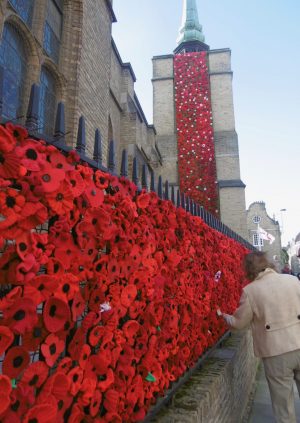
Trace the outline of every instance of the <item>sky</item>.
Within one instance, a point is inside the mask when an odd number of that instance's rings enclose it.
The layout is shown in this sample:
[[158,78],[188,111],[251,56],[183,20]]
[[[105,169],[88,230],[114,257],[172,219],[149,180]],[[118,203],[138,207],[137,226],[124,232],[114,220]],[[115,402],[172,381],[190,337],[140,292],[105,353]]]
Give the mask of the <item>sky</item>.
[[[274,216],[282,228],[282,245],[284,246],[300,232],[300,93],[300,0],[295,0],[197,0],[199,18],[207,43],[211,49],[230,48],[232,53],[233,86],[236,128],[239,138],[241,178],[246,185],[246,207],[256,201],[264,201],[270,218]],[[149,123],[152,123],[153,94],[152,93],[152,56],[172,53],[175,47],[182,16],[182,0],[113,0],[113,6],[118,22],[113,24],[113,35],[123,62],[130,62],[137,78],[135,90]]]

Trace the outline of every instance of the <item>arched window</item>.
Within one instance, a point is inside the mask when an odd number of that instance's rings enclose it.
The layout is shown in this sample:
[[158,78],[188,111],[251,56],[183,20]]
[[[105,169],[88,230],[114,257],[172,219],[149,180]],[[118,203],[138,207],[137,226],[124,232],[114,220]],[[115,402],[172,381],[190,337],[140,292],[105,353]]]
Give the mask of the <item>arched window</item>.
[[56,102],[56,85],[55,80],[51,73],[47,69],[43,67],[41,71],[40,86],[40,116],[39,129],[41,133],[45,135],[52,136],[53,134],[55,116]]
[[34,0],[9,0],[9,2],[15,10],[25,23],[29,26],[31,26],[34,6]]
[[59,60],[59,53],[61,41],[62,32],[63,16],[63,0],[47,0],[47,11],[45,24],[44,31],[44,43],[43,45],[46,52],[56,64]]
[[0,64],[4,71],[3,96],[3,117],[7,119],[17,121],[21,116],[22,101],[24,92],[24,83],[26,75],[27,67],[25,50],[22,38],[15,28],[9,24],[5,24],[3,32],[2,41],[0,47]]

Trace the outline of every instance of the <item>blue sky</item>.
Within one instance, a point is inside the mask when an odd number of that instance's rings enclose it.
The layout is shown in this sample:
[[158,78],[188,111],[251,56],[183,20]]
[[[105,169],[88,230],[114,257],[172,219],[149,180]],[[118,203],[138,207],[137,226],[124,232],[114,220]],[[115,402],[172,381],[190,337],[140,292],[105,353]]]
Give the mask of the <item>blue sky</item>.
[[[283,216],[283,245],[300,233],[300,81],[300,0],[254,0],[250,1],[234,0],[197,0],[199,18],[208,45],[213,49],[229,47],[232,51],[232,67],[234,74],[233,83],[236,127],[239,137],[241,176],[246,185],[246,198],[247,208],[253,201],[264,201],[269,215],[282,222]],[[152,56],[172,53],[175,47],[182,14],[182,0],[114,0],[113,5],[118,22],[113,25],[113,35],[123,61],[131,63],[137,78],[136,92],[149,122],[152,123]],[[280,213],[280,209],[287,211]]]

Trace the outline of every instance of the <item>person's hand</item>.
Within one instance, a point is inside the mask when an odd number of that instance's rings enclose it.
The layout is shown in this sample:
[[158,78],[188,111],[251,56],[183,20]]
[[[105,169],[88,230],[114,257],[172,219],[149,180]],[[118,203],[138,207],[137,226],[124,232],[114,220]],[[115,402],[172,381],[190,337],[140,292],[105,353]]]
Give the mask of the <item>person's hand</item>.
[[233,316],[228,314],[222,313],[222,316],[226,322],[228,326],[232,326]]

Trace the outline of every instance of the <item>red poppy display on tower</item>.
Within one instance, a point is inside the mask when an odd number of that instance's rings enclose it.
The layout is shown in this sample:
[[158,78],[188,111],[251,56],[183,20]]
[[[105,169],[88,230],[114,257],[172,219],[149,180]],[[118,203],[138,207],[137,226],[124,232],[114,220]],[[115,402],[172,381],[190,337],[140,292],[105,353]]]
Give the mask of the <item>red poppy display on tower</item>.
[[226,330],[225,322],[217,317],[216,310],[220,308],[229,313],[235,310],[245,278],[236,264],[247,251],[244,247],[209,227],[200,219],[173,205],[171,201],[163,201],[153,192],[137,192],[137,188],[131,181],[79,164],[77,153],[62,154],[54,147],[29,138],[24,128],[10,125],[0,127],[0,362],[0,420],[6,422],[30,422],[99,421],[104,422],[141,421],[157,397],[164,394],[171,383],[193,366],[204,351],[215,343]]
[[219,205],[217,181],[215,153],[214,148],[214,137],[212,123],[212,111],[210,93],[210,84],[207,59],[207,51],[174,55],[174,70],[176,117],[178,148],[178,163],[180,190],[199,204],[203,206],[214,215],[219,216]]

